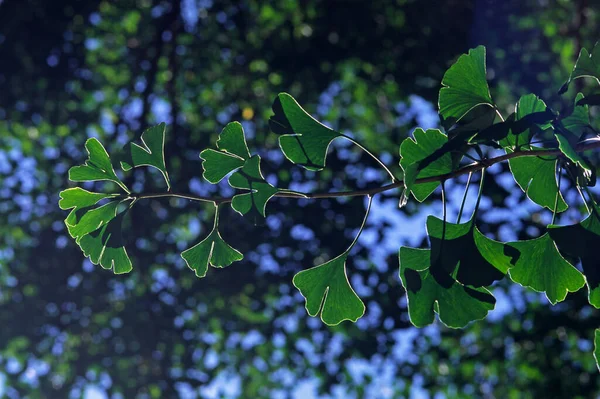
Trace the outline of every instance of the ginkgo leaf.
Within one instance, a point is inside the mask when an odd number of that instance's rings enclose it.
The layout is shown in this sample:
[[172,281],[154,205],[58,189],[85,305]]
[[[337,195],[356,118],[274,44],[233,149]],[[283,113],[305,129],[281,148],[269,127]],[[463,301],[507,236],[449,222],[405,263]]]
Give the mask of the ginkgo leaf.
[[600,328],[599,328],[595,330],[594,347],[594,351],[593,355],[598,369],[600,372]]
[[242,159],[246,160],[251,157],[244,134],[243,127],[240,122],[234,121],[236,122],[231,122],[226,125],[220,134],[217,140],[216,145],[219,150],[235,155]]
[[506,244],[489,239],[477,229],[472,220],[462,224],[457,224],[446,222],[445,227],[442,220],[430,215],[427,220],[427,230],[431,244],[431,265],[430,272],[440,285],[449,287],[454,279],[463,284],[475,287],[489,286],[495,281],[502,279],[510,266],[510,257],[505,254]]
[[511,150],[523,146],[527,146],[531,140],[531,137],[536,133],[552,127],[551,121],[554,119],[554,115],[547,107],[544,101],[534,94],[528,94],[521,97],[515,105],[514,120],[510,121],[506,121],[510,130],[507,136],[500,143],[503,147],[507,147]]
[[260,216],[265,217],[266,205],[270,198],[280,191],[280,190],[267,182],[264,178],[260,169],[260,156],[256,155],[246,161],[243,167],[229,177],[229,184],[235,188],[250,190],[248,193],[238,194],[233,197],[231,205],[233,209],[243,215],[250,214],[256,221]]
[[[509,166],[515,181],[526,194],[528,198],[539,205],[547,208],[553,210],[555,205],[557,193],[558,193],[558,203],[556,208],[559,213],[569,208],[559,190],[556,174],[556,158],[540,157],[530,157],[514,158],[509,160]],[[544,149],[532,145],[528,150],[535,151],[540,151]]]
[[439,93],[439,113],[444,120],[458,121],[466,115],[472,109],[480,105],[487,105],[493,107],[491,96],[486,78],[486,51],[484,46],[479,46],[468,51],[468,54],[461,55],[458,59],[446,72],[442,80],[442,87]]
[[161,124],[151,127],[142,133],[141,138],[142,145],[132,142],[127,145],[125,151],[125,159],[121,160],[121,166],[124,171],[129,171],[132,167],[149,166],[158,169],[162,174],[167,185],[167,189],[170,190],[170,183],[165,161],[164,150],[165,137],[166,127],[165,122]]
[[122,201],[112,201],[93,209],[88,208],[81,208],[77,210],[73,209],[65,221],[69,233],[77,242],[84,236],[92,232],[97,230],[109,222],[116,217],[118,205]]
[[88,257],[93,264],[99,264],[105,269],[112,269],[115,274],[129,273],[132,269],[132,264],[125,248],[121,230],[122,218],[126,212],[121,212],[98,229],[90,233],[80,237],[77,242],[86,257]]
[[[530,200],[553,211],[555,204],[558,212],[565,211],[568,207],[559,189],[556,174],[557,159],[553,157],[521,157],[509,159],[509,167],[515,181]],[[545,103],[533,94],[521,97],[515,108],[516,122],[530,115],[544,114],[547,109]],[[516,134],[510,133],[501,143],[508,154],[514,152],[514,148],[519,147],[528,151],[542,151],[540,147],[528,145],[532,134],[529,128]],[[539,128],[544,129],[551,126],[548,122],[544,122],[544,118],[540,121]],[[555,202],[558,193],[558,203]]]
[[514,267],[509,268],[509,275],[513,281],[539,292],[545,292],[547,298],[553,305],[564,300],[568,292],[575,292],[584,286],[585,280],[583,276],[578,270],[562,257],[548,233],[538,238],[524,241],[513,242],[506,244],[520,251],[520,257],[514,261]]
[[559,89],[559,94],[566,92],[571,81],[578,78],[587,77],[595,79],[598,84],[600,84],[600,47],[597,43],[593,48],[590,54],[586,48],[582,48],[580,52],[577,60],[567,82]]
[[579,168],[582,174],[585,181],[589,181],[592,177],[592,171],[588,164],[573,148],[566,137],[560,134],[554,134],[559,144],[559,148],[563,154]]
[[407,295],[409,315],[412,323],[417,327],[423,327],[432,323],[434,319],[434,312],[438,314],[440,321],[450,328],[462,328],[472,321],[484,319],[488,312],[494,309],[495,299],[486,288],[470,288],[455,281],[448,287],[441,286],[432,275],[429,268],[431,251],[427,249],[420,249],[405,247],[401,247],[399,252],[400,268],[400,278]]
[[575,99],[575,105],[571,114],[561,119],[562,126],[569,132],[573,134],[578,138],[582,136],[586,131],[591,130],[589,111],[588,105],[579,103],[584,99],[584,95],[582,93],[578,93]]
[[331,326],[336,325],[345,320],[356,321],[364,314],[365,310],[364,304],[351,287],[346,274],[346,260],[349,252],[345,253],[325,263],[297,273],[293,279],[293,284],[306,299],[306,309],[309,315],[313,317],[321,313],[321,320],[326,324]]
[[72,208],[77,209],[89,207],[94,205],[103,199],[116,196],[118,194],[96,193],[88,191],[79,187],[74,187],[61,191],[59,194],[60,199],[59,204],[60,209],[67,210]]
[[600,222],[595,210],[591,215],[578,224],[567,226],[548,225],[548,233],[559,249],[563,253],[580,259],[589,291],[588,301],[595,307],[600,309],[600,256],[598,256],[598,250],[600,247]]
[[96,138],[91,138],[86,141],[85,146],[88,153],[88,158],[84,165],[76,166],[69,169],[69,179],[76,182],[87,181],[101,181],[103,180],[112,181],[119,185],[122,189],[129,193],[127,188],[116,175],[110,160],[109,156],[104,147]]
[[331,142],[341,134],[320,123],[305,111],[292,96],[286,93],[280,93],[272,105],[274,114],[269,121],[269,126],[274,133],[280,134],[279,143],[281,150],[290,161],[311,170],[320,170],[324,168],[328,148]]
[[400,146],[400,165],[404,172],[404,184],[408,194],[410,191],[416,199],[421,202],[425,200],[437,187],[441,183],[437,182],[426,183],[415,185],[412,183],[418,178],[422,178],[442,175],[452,171],[452,159],[449,153],[444,154],[423,168],[419,168],[419,162],[426,158],[444,145],[448,140],[447,136],[437,129],[429,129],[425,131],[422,129],[418,128],[413,131],[413,138],[409,138],[403,141]]
[[182,252],[181,256],[185,261],[188,267],[195,271],[197,277],[205,277],[209,264],[216,268],[221,268],[229,266],[234,262],[239,261],[243,259],[243,255],[224,241],[218,230],[218,210],[217,208],[213,228],[209,235],[199,243],[192,247]]
[[202,159],[203,177],[211,183],[215,184],[222,180],[229,173],[244,166],[245,161],[250,158],[250,154],[247,145],[242,125],[238,122],[232,122],[227,124],[220,134],[216,144],[219,150],[208,149],[201,152],[199,157]]

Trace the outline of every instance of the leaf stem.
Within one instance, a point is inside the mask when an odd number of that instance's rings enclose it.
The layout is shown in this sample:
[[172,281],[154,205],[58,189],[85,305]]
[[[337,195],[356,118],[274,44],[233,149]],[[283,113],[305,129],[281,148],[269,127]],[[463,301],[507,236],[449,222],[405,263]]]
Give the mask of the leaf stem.
[[461,219],[466,201],[471,181],[472,175],[472,173],[469,173],[468,177],[468,181],[467,181],[463,197],[459,211],[456,224],[460,224]]
[[557,162],[558,174],[557,192],[555,198],[555,202],[554,206],[552,219],[551,224],[554,224],[556,216],[558,204],[558,202],[560,195],[560,191],[562,175],[562,165]]
[[481,170],[481,175],[479,188],[477,201],[475,207],[474,212],[473,210],[472,220],[474,220],[476,216],[479,209],[480,202],[482,195],[484,183],[485,173],[485,168],[484,168],[482,169]]
[[376,156],[354,139],[346,135],[342,134],[340,135],[345,138],[354,144],[362,150],[376,161],[386,172],[389,175],[393,182],[398,182],[398,180],[386,165]]
[[358,240],[366,224],[370,211],[372,203],[373,196],[371,195],[367,195],[368,199],[368,203],[364,218],[361,225],[359,230],[353,241],[350,245],[345,252],[345,253],[349,253],[353,247],[354,247]]

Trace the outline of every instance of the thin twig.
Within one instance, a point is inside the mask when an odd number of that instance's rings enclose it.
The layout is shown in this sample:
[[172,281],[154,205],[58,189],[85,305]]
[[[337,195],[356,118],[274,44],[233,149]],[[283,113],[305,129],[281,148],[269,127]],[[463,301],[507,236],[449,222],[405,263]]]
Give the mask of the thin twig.
[[[511,159],[523,157],[552,156],[561,156],[562,152],[558,149],[546,149],[537,151],[525,151],[521,150],[495,157],[487,159],[485,163],[475,162],[464,166],[452,172],[440,175],[416,179],[413,184],[420,184],[434,182],[439,182],[479,171],[495,164],[503,162]],[[366,190],[344,191],[340,192],[298,193],[287,191],[282,191],[275,194],[276,197],[318,199],[344,197],[349,197],[369,195],[373,195],[402,187],[404,183],[401,179],[394,183]],[[194,201],[211,202],[218,204],[231,202],[233,197],[216,197],[200,196],[184,193],[148,193],[130,194],[130,197],[140,199],[174,197],[186,199]],[[594,142],[581,143],[575,146],[574,151],[579,152],[600,148],[600,141],[592,141]]]

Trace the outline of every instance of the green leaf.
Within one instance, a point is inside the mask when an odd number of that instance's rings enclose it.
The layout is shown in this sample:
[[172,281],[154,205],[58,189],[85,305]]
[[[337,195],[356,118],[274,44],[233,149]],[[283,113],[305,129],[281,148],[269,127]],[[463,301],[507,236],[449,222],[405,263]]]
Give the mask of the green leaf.
[[240,122],[234,121],[236,122],[231,122],[226,125],[220,134],[216,143],[218,149],[227,153],[235,155],[242,159],[246,160],[251,157],[244,134],[243,127]]
[[549,122],[553,116],[546,106],[545,102],[532,93],[521,97],[515,106],[515,119],[509,125],[511,131],[505,139],[500,142],[503,147],[510,147],[511,150],[518,146],[528,145],[533,135],[537,132],[536,127],[543,130],[550,128],[551,124]]
[[505,244],[485,237],[475,226],[473,220],[462,224],[446,223],[444,233],[444,222],[440,219],[430,215],[427,220],[427,230],[431,244],[431,265],[430,272],[440,285],[449,287],[455,279],[463,284],[475,287],[489,286],[495,281],[502,279],[510,266],[510,257],[505,254]]
[[463,54],[459,58],[446,72],[442,80],[442,87],[439,93],[439,113],[444,120],[449,120],[458,121],[462,118],[471,110],[479,105],[487,105],[493,107],[492,100],[486,78],[486,51],[484,46],[479,46],[474,49],[469,50],[468,54]]
[[118,205],[122,201],[113,201],[91,210],[89,207],[77,209],[73,209],[65,221],[69,234],[78,242],[82,237],[97,230],[109,222],[116,217]]
[[565,93],[572,80],[583,77],[589,77],[595,79],[598,84],[600,84],[600,47],[596,44],[592,50],[591,55],[586,48],[582,48],[580,52],[577,60],[567,82],[559,89],[559,94]]
[[247,145],[242,125],[238,122],[232,122],[227,124],[220,134],[216,144],[219,151],[208,149],[201,152],[199,157],[203,160],[202,164],[203,168],[203,177],[211,183],[215,184],[222,180],[229,173],[244,166],[245,161],[251,158]]
[[[523,157],[519,158],[514,158],[509,160],[509,167],[516,182],[519,186],[526,194],[528,198],[539,205],[554,210],[557,192],[558,196],[557,212],[562,212],[568,208],[568,206],[559,190],[558,184],[555,173],[557,160],[554,158],[549,159],[546,157]],[[540,151],[544,149],[534,146],[530,146],[529,150],[534,151]],[[512,152],[508,148],[507,153]]]
[[565,226],[548,225],[548,231],[549,235],[556,244],[560,251],[570,256],[580,259],[589,291],[588,301],[595,307],[600,309],[600,256],[598,256],[598,248],[600,248],[600,221],[594,211],[591,215],[581,222],[575,225]]
[[325,166],[327,151],[330,144],[334,139],[341,136],[341,134],[323,125],[307,113],[296,101],[292,96],[286,93],[280,93],[272,106],[274,114],[269,121],[269,126],[274,133],[280,134],[279,141],[280,148],[286,157],[292,162],[311,170],[322,170]]
[[132,167],[149,166],[158,169],[162,174],[167,185],[167,189],[170,190],[170,183],[168,174],[166,168],[164,152],[165,135],[166,127],[165,122],[161,124],[151,127],[142,133],[141,138],[142,145],[131,142],[126,146],[125,159],[121,161],[121,166],[124,171],[129,171]]
[[585,280],[582,274],[573,266],[562,257],[550,235],[546,233],[541,237],[530,240],[507,243],[520,252],[520,256],[509,270],[509,275],[513,281],[539,292],[545,292],[547,298],[553,305],[564,300],[568,292],[575,292],[584,286]]
[[[567,205],[559,190],[556,174],[557,159],[553,157],[521,157],[509,159],[509,167],[516,182],[529,199],[541,206],[554,210],[557,193],[558,197],[557,211],[561,212],[567,209]],[[521,97],[515,108],[515,123],[531,115],[544,115],[547,108],[544,102],[535,95],[531,94]],[[529,151],[540,151],[542,148],[528,144],[533,133],[528,129],[520,129],[519,134],[510,133],[501,143],[508,155],[513,152],[515,147],[520,147]],[[540,123],[539,128],[544,129],[550,127],[549,123],[545,122],[541,120],[533,120]]]
[[260,156],[256,155],[246,161],[243,167],[229,177],[229,184],[234,188],[250,190],[249,193],[235,195],[232,200],[231,207],[242,215],[250,214],[252,218],[256,221],[262,216],[264,219],[265,215],[266,205],[270,198],[281,190],[268,183],[264,178],[260,169]]
[[596,364],[599,371],[600,371],[600,328],[595,330],[594,347],[594,353],[593,353]]
[[313,317],[321,313],[321,320],[326,324],[331,326],[336,325],[345,320],[356,321],[365,313],[365,307],[363,303],[351,287],[346,274],[346,261],[348,253],[347,252],[325,263],[297,273],[293,279],[293,284],[306,299],[306,309],[309,315]]
[[122,218],[126,212],[121,212],[98,229],[86,235],[80,237],[77,242],[86,257],[88,257],[93,264],[99,264],[105,269],[113,269],[115,274],[129,273],[132,269],[132,264],[125,248],[121,230]]
[[115,194],[97,193],[91,192],[78,187],[74,187],[61,191],[59,194],[60,199],[59,204],[60,209],[65,210],[73,208],[76,210],[92,206],[101,200],[107,198],[115,197]]
[[555,134],[555,136],[558,141],[561,152],[580,169],[585,180],[586,181],[590,181],[592,177],[592,171],[585,160],[575,151],[571,145],[566,137],[560,134]]
[[221,268],[229,266],[234,262],[239,261],[243,259],[243,255],[238,251],[226,243],[222,238],[218,230],[218,210],[216,210],[215,220],[213,228],[209,235],[199,243],[192,247],[182,252],[181,256],[185,261],[189,268],[195,271],[197,277],[203,278],[207,274],[209,264],[216,268]]
[[470,322],[485,318],[488,312],[495,307],[495,299],[487,289],[483,288],[474,289],[463,285],[455,281],[447,288],[439,284],[430,272],[431,256],[431,250],[402,247],[399,252],[400,266],[400,277],[407,295],[409,315],[412,323],[417,327],[422,327],[432,323],[434,319],[434,312],[438,314],[441,322],[452,328],[463,328]]
[[112,181],[119,185],[122,189],[129,193],[127,188],[116,175],[112,165],[108,154],[102,144],[95,138],[91,138],[86,141],[85,146],[88,153],[88,159],[84,165],[73,167],[69,169],[69,179],[76,182],[87,181],[100,181],[105,180]]
[[416,185],[412,184],[417,178],[422,178],[441,175],[452,171],[452,159],[449,153],[446,153],[423,168],[419,170],[419,162],[428,157],[448,142],[447,136],[437,129],[429,129],[425,131],[422,129],[418,128],[413,131],[413,138],[409,138],[403,141],[400,147],[400,165],[404,172],[404,182],[406,190],[411,192],[416,199],[421,202],[425,200],[437,187],[440,183],[439,182],[425,183]]
[[589,106],[579,103],[584,99],[583,93],[578,93],[575,99],[575,105],[571,114],[561,120],[562,126],[568,131],[574,134],[578,138],[582,136],[585,132],[591,129],[589,111]]

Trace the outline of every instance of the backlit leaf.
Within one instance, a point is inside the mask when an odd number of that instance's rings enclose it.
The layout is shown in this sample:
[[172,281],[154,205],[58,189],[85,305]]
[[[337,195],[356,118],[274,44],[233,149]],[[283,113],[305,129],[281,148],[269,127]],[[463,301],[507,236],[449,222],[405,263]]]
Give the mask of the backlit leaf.
[[250,155],[245,138],[242,125],[238,122],[232,122],[227,124],[220,134],[216,144],[219,150],[207,149],[200,153],[200,158],[203,159],[202,165],[203,169],[203,177],[211,183],[215,184],[222,180],[229,173],[244,166],[245,161],[250,159]]
[[590,54],[586,48],[582,48],[580,52],[577,60],[567,82],[563,85],[559,91],[559,94],[565,93],[572,80],[583,77],[587,77],[595,79],[598,84],[600,84],[600,47],[597,43],[593,48]]
[[[515,181],[530,200],[553,211],[558,193],[557,211],[561,212],[567,209],[567,205],[559,190],[556,174],[557,158],[547,156],[510,158],[509,166]],[[544,115],[547,108],[544,102],[535,95],[531,94],[521,97],[515,108],[517,122],[531,115]],[[532,134],[529,127],[516,135],[512,132],[501,142],[507,153],[512,153],[515,147],[519,147],[524,150],[539,151],[543,149],[528,144]],[[541,123],[537,126],[541,129],[550,127],[549,123],[545,121],[546,117],[533,121]]]
[[270,198],[280,191],[280,190],[267,182],[264,178],[260,169],[260,156],[255,155],[245,162],[244,166],[229,177],[229,184],[234,188],[250,190],[248,193],[238,194],[234,196],[231,204],[233,209],[243,215],[249,214],[256,222],[261,216],[265,218],[266,205]]
[[125,248],[121,230],[122,218],[126,212],[121,212],[98,229],[90,233],[79,238],[77,242],[86,257],[88,257],[93,264],[99,264],[105,269],[112,269],[115,274],[129,273],[132,269],[132,264]]
[[439,113],[444,120],[451,120],[458,121],[462,118],[471,110],[479,105],[487,105],[493,107],[492,100],[486,78],[486,51],[484,46],[479,46],[468,51],[468,54],[461,55],[458,59],[446,72],[442,80],[442,87],[439,93]]
[[234,261],[239,261],[243,259],[243,255],[238,251],[226,243],[220,235],[218,228],[218,213],[215,218],[215,222],[212,230],[206,238],[194,246],[182,252],[181,255],[190,269],[194,270],[197,277],[203,277],[207,274],[209,264],[216,268],[222,268],[231,265]]
[[456,281],[446,287],[439,284],[430,272],[431,257],[431,250],[402,247],[399,252],[400,266],[400,277],[407,294],[409,315],[412,323],[418,327],[423,327],[434,322],[434,311],[446,326],[453,328],[463,328],[470,322],[485,318],[488,312],[494,308],[496,300],[486,288],[471,288],[463,285]]
[[462,224],[446,223],[445,230],[443,221],[433,216],[429,216],[427,220],[427,230],[431,244],[431,265],[430,272],[439,283],[444,286],[451,286],[453,278],[463,284],[475,287],[489,286],[495,281],[502,279],[510,266],[510,259],[505,253],[505,244],[486,238],[475,226],[473,220]]
[[306,299],[306,309],[309,315],[314,317],[320,313],[322,321],[328,325],[336,325],[345,320],[356,321],[365,313],[365,307],[363,303],[351,287],[347,277],[345,264],[348,254],[347,252],[325,263],[300,272],[294,276],[293,281],[294,285]]
[[563,253],[580,259],[589,291],[588,301],[595,307],[600,309],[600,256],[598,256],[598,250],[600,247],[600,222],[595,212],[578,224],[567,226],[548,225],[548,233],[559,249]]
[[538,238],[524,241],[513,242],[506,244],[520,251],[520,256],[509,270],[509,275],[513,281],[539,292],[545,292],[547,298],[553,304],[564,300],[568,292],[575,292],[585,285],[585,280],[582,274],[573,266],[562,257],[548,233]]
[[582,136],[585,132],[591,129],[589,112],[589,108],[587,105],[579,104],[584,98],[583,93],[578,93],[575,99],[576,104],[573,109],[572,113],[561,120],[562,126],[568,131],[574,134],[578,138]]
[[167,185],[167,189],[170,190],[170,183],[168,174],[166,168],[164,151],[165,135],[166,127],[165,122],[161,124],[151,127],[142,133],[141,138],[142,145],[132,142],[127,145],[125,149],[125,157],[121,162],[121,166],[124,171],[129,171],[132,167],[149,166],[158,169],[162,174]]
[[404,172],[404,184],[406,190],[412,192],[413,196],[420,202],[425,200],[436,188],[440,183],[436,182],[417,184],[413,184],[417,178],[421,178],[442,175],[452,171],[452,160],[449,153],[444,154],[423,168],[419,169],[419,162],[426,158],[444,145],[448,141],[447,136],[437,129],[429,129],[425,131],[422,129],[418,128],[413,131],[413,137],[403,141],[400,147],[400,165]]
[[330,144],[334,139],[341,136],[339,133],[323,125],[307,113],[296,101],[293,97],[286,93],[280,93],[274,103],[273,108],[274,115],[269,119],[269,125],[272,131],[280,135],[279,144],[282,151],[289,160],[310,170],[322,170],[325,166],[327,151]]
[[103,180],[112,181],[116,183],[128,193],[130,192],[116,175],[110,160],[109,156],[104,147],[96,138],[91,138],[86,141],[85,146],[88,153],[88,158],[84,165],[73,167],[69,169],[69,179],[76,182],[87,181],[101,181]]

